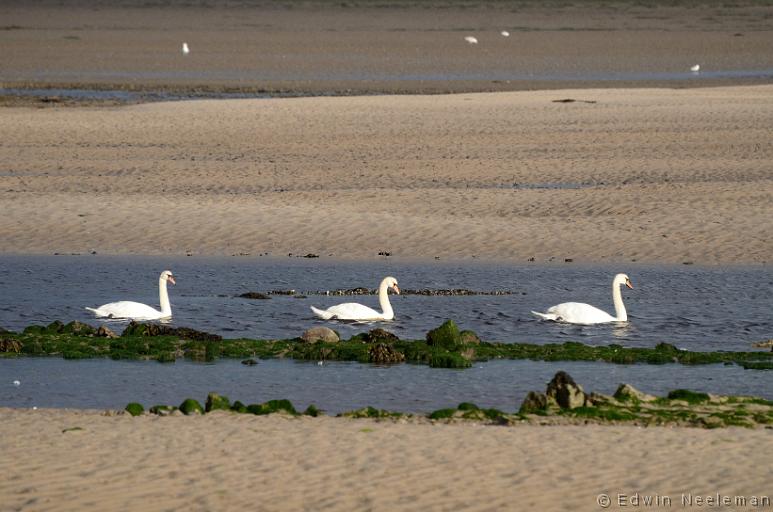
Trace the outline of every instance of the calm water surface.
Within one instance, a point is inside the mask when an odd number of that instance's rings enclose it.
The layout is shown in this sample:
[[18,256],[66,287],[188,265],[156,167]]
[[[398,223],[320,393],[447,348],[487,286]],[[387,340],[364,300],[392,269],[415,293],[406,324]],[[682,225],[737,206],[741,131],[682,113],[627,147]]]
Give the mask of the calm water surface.
[[[242,292],[295,289],[298,293],[364,286],[374,289],[385,275],[395,275],[404,289],[459,289],[510,291],[511,295],[454,297],[390,296],[398,318],[380,325],[404,338],[424,338],[425,332],[451,317],[463,328],[475,330],[484,340],[541,343],[572,340],[597,345],[651,346],[665,341],[690,350],[752,350],[751,342],[773,337],[773,274],[768,267],[619,266],[452,264],[448,263],[418,264],[381,259],[362,263],[332,262],[316,259],[111,257],[97,256],[1,256],[0,261],[0,326],[13,330],[58,319],[100,323],[83,307],[130,299],[158,306],[157,276],[166,267],[174,271],[178,284],[169,288],[175,325],[192,327],[228,337],[293,338],[312,325],[330,325],[345,337],[371,329],[376,325],[319,322],[310,314],[309,305],[322,307],[353,300],[378,308],[376,296],[341,297],[310,295],[305,299],[274,295],[270,300],[252,300],[235,297]],[[599,363],[550,363],[526,361],[493,361],[465,370],[444,370],[412,365],[381,367],[351,363],[312,364],[289,361],[263,361],[251,369],[231,360],[209,365],[181,361],[169,366],[153,362],[67,361],[57,358],[0,360],[0,406],[121,407],[130,401],[177,404],[188,396],[203,398],[208,391],[217,391],[245,401],[256,402],[274,398],[289,398],[301,407],[313,403],[334,413],[368,405],[406,411],[428,411],[466,401],[513,411],[528,390],[539,390],[560,368],[570,372],[586,389],[610,393],[623,381],[655,394],[682,387],[718,393],[752,394],[773,399],[773,372],[744,370],[736,366],[614,365]],[[629,325],[581,327],[539,321],[529,313],[568,300],[586,301],[612,313],[611,278],[618,271],[628,272],[636,288],[622,293],[629,313]],[[112,320],[106,324],[119,332],[126,324]]]

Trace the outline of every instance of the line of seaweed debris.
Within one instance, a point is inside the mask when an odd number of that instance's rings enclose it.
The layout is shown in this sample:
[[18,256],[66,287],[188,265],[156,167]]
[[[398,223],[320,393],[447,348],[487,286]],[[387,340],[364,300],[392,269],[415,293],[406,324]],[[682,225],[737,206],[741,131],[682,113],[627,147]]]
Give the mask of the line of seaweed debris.
[[591,346],[576,342],[544,344],[484,342],[471,330],[460,330],[451,319],[427,333],[424,340],[403,340],[381,328],[353,335],[347,340],[341,340],[339,334],[327,327],[316,326],[297,338],[271,340],[229,339],[192,329],[154,324],[130,323],[120,337],[102,325],[98,328],[79,322],[64,323],[56,321],[47,326],[29,326],[21,333],[0,333],[0,357],[37,356],[59,356],[69,359],[108,357],[115,359],[155,360],[170,364],[180,357],[196,361],[213,361],[220,358],[288,358],[313,361],[352,361],[375,364],[394,364],[405,363],[422,364],[437,368],[469,368],[473,363],[494,359],[560,361],[585,361],[630,364],[636,363],[657,364],[679,363],[685,365],[708,364],[736,364],[750,370],[773,370],[773,351],[737,352],[693,352],[680,349],[668,343],[660,343],[653,348],[641,347],[624,347],[620,345]]
[[[548,384],[545,393],[529,392],[523,400],[517,412],[508,413],[494,408],[482,408],[466,401],[453,408],[440,409],[423,416],[368,407],[338,414],[337,417],[400,421],[411,419],[445,423],[472,422],[499,425],[536,424],[629,424],[643,426],[683,426],[709,428],[734,427],[757,428],[773,428],[773,401],[747,396],[721,396],[681,389],[671,391],[666,397],[656,397],[638,390],[628,384],[620,384],[613,396],[587,392],[564,371],[559,371]],[[155,405],[148,409],[147,414],[166,415],[199,415],[219,411],[229,413],[263,415],[279,413],[291,417],[304,415],[314,417],[325,415],[324,411],[311,404],[301,414],[287,398],[247,405],[239,401],[231,403],[228,397],[210,391],[204,405],[192,398],[185,399],[179,406]],[[125,411],[133,416],[146,414],[144,406],[136,401],[125,406]]]

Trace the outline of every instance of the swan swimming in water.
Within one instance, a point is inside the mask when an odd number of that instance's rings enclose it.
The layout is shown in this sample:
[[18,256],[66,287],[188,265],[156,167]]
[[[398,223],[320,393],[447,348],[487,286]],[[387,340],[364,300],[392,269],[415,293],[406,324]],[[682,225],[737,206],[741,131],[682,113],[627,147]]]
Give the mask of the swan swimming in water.
[[174,285],[175,281],[171,271],[165,270],[159,275],[159,295],[161,310],[159,311],[147,305],[141,303],[130,301],[122,301],[105,304],[97,308],[86,307],[86,309],[95,313],[97,317],[106,318],[142,320],[154,320],[171,318],[172,314],[167,289],[167,281]]
[[626,274],[616,274],[612,284],[613,292],[613,300],[616,316],[612,316],[605,312],[589,304],[573,302],[564,303],[553,306],[548,309],[546,313],[531,312],[544,320],[549,320],[574,324],[588,325],[593,324],[616,322],[627,322],[627,313],[622,298],[620,286],[624,285],[633,290],[633,287],[629,278]]
[[369,307],[356,303],[346,303],[333,306],[325,310],[321,310],[312,306],[311,309],[316,316],[324,320],[329,320],[333,319],[342,320],[368,321],[381,320],[392,320],[394,317],[394,313],[388,297],[388,289],[391,288],[398,294],[400,294],[397,281],[394,277],[386,277],[381,282],[379,288],[379,302],[383,312],[381,313]]

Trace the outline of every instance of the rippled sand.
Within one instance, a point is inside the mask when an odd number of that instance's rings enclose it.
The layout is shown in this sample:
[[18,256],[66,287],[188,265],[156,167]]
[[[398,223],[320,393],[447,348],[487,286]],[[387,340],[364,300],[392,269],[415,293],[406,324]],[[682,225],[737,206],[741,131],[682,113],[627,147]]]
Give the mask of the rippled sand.
[[214,413],[203,417],[104,416],[88,411],[0,409],[0,473],[0,510],[419,510],[598,510],[598,494],[607,494],[617,505],[618,494],[669,496],[677,509],[683,493],[695,495],[760,496],[770,492],[769,454],[773,444],[769,431],[739,429],[637,428],[617,426],[509,427],[378,422],[325,417],[295,419]]
[[[773,236],[773,138],[773,85],[690,89],[598,89],[419,96],[328,97],[261,100],[214,100],[147,104],[114,108],[4,108],[0,117],[0,191],[4,222],[0,226],[0,252],[78,252],[164,254],[313,253],[340,258],[369,258],[384,250],[397,257],[563,261],[564,257],[586,262],[757,263],[770,261]],[[568,98],[595,102],[555,103]]]

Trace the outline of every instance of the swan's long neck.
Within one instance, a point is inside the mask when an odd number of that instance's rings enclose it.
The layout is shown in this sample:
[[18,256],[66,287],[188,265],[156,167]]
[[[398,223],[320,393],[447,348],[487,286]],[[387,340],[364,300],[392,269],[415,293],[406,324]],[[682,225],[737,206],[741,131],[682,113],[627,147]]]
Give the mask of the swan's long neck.
[[161,309],[162,314],[166,316],[171,316],[171,307],[168,295],[167,288],[167,281],[164,277],[159,280],[159,297]]
[[382,315],[385,320],[390,320],[394,318],[394,312],[388,297],[388,284],[386,280],[381,283],[379,290],[379,302],[383,312]]
[[614,280],[613,285],[613,300],[616,317],[617,321],[626,322],[627,320],[627,312],[624,305],[622,297],[621,288],[621,284]]

